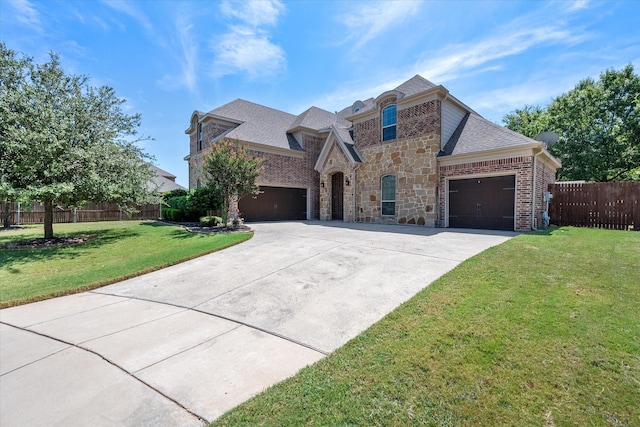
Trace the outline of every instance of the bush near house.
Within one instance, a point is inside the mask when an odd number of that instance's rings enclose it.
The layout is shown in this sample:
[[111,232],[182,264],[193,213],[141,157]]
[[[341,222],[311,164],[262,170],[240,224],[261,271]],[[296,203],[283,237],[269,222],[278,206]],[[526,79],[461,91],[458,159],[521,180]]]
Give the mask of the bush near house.
[[169,221],[179,222],[184,221],[198,222],[200,217],[205,216],[210,212],[220,209],[222,203],[219,197],[207,187],[193,189],[188,191],[179,189],[168,192],[163,195],[163,202],[167,207],[162,209],[162,218]]
[[221,217],[217,216],[204,216],[200,218],[200,225],[204,227],[213,227],[218,226],[223,224],[223,221]]

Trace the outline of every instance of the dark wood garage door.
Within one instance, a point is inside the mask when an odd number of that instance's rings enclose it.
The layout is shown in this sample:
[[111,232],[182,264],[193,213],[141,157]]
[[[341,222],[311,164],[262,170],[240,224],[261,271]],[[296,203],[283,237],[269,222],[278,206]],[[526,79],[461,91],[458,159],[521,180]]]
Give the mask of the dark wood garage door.
[[514,175],[507,176],[454,180],[449,181],[449,227],[507,230],[514,230],[515,177]]
[[261,193],[255,198],[246,196],[239,201],[239,209],[242,217],[246,221],[267,221],[290,220],[303,220],[307,219],[306,211],[307,209],[306,189],[277,187],[270,187],[260,186]]

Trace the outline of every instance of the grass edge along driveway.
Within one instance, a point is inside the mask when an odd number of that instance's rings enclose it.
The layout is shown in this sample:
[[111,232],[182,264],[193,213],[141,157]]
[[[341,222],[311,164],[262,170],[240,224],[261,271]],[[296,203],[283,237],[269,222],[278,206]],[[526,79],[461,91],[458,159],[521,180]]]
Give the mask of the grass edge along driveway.
[[240,405],[213,422],[212,426],[260,425],[277,426],[322,425],[332,426],[413,425],[519,426],[592,425],[640,425],[640,268],[640,233],[563,227],[521,235],[472,258],[440,278],[372,327],[324,359]]
[[251,238],[253,234],[244,232],[209,234],[190,233],[181,227],[153,221],[124,221],[120,222],[103,222],[54,224],[56,236],[82,236],[88,239],[85,243],[60,247],[32,249],[6,249],[6,244],[20,240],[42,237],[42,226],[28,226],[0,232],[0,308],[7,307],[89,290],[166,267],[238,244]]

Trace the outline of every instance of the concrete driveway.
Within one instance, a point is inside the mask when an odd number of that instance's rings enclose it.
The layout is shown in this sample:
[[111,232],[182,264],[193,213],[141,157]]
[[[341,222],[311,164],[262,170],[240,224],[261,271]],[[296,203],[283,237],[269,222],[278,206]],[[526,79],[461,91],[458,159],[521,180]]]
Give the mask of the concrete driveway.
[[308,221],[300,222],[250,224],[256,235],[246,243],[149,274],[92,291],[0,311],[0,426],[126,425],[131,426],[200,425],[215,418],[269,386],[288,377],[347,342],[457,264],[487,248],[506,241],[517,233]]

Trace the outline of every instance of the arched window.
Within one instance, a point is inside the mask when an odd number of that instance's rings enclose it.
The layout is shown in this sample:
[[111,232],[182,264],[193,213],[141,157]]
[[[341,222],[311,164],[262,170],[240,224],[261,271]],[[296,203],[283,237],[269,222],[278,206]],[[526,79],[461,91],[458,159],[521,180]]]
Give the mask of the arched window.
[[395,215],[395,204],[396,182],[396,177],[393,175],[387,175],[382,177],[381,182],[381,215]]
[[203,147],[203,142],[202,144],[203,136],[202,127],[202,123],[198,123],[198,151],[201,151]]
[[397,119],[396,114],[396,105],[389,105],[382,110],[382,140],[384,141],[396,139],[396,123]]
[[196,186],[196,188],[199,188],[197,189],[201,188],[202,184],[201,185],[201,180],[199,179],[197,179]]

